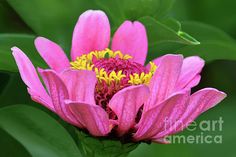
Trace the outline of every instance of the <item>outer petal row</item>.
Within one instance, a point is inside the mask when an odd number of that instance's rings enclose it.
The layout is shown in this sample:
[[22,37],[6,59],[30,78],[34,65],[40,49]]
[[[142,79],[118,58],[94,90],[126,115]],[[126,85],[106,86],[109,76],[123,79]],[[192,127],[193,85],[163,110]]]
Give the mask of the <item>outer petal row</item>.
[[[42,74],[45,82],[52,98],[53,104],[56,111],[62,118],[68,122],[81,128],[84,127],[94,136],[104,136],[108,134],[109,130],[109,119],[107,113],[100,107],[94,104],[90,104],[95,101],[91,99],[94,95],[94,88],[96,83],[93,79],[97,80],[96,77],[89,78],[87,77],[94,73],[90,71],[65,71],[62,75],[63,79],[56,73],[50,70],[46,70],[42,72]],[[76,101],[71,101],[70,98],[74,99]],[[82,77],[88,78],[87,81]],[[71,76],[71,80],[67,79]],[[76,79],[75,76],[80,76]],[[88,74],[88,76],[85,75],[82,74]],[[74,84],[74,89],[72,88]],[[88,85],[86,87],[83,85]]]
[[42,77],[46,85],[51,97],[55,110],[55,111],[61,118],[70,123],[71,123],[80,127],[82,127],[80,123],[77,125],[77,122],[71,112],[66,106],[64,101],[69,98],[69,94],[65,85],[55,72],[51,70],[43,70],[39,73],[44,77]]
[[190,96],[188,91],[175,94],[166,100],[155,107],[143,113],[140,123],[138,125],[138,129],[134,137],[137,140],[148,140],[146,139],[153,140],[159,142],[166,136],[180,132],[184,129],[191,123],[201,114],[209,109],[213,107],[220,102],[226,97],[226,94],[222,92],[212,88],[206,88],[197,92]]
[[188,57],[183,60],[183,64],[182,66],[180,75],[178,81],[176,85],[176,89],[177,91],[185,88],[191,88],[195,86],[199,83],[201,77],[199,75],[203,68],[205,63],[204,60],[197,56],[190,56],[192,57]]
[[191,123],[201,114],[209,109],[213,107],[222,101],[226,96],[226,94],[225,93],[213,88],[207,88],[200,90],[195,93],[192,95],[191,96],[189,102],[185,111],[176,121],[172,121],[172,127],[169,127],[153,136],[152,139],[159,139],[169,135],[177,133],[183,130]]
[[144,111],[146,111],[154,107],[161,102],[171,95],[174,91],[176,84],[177,81],[179,77],[183,61],[183,56],[181,55],[166,55],[161,58],[159,65],[151,81],[149,86],[150,88],[150,93],[151,91],[150,97],[147,102],[146,102],[144,107]]
[[33,65],[29,59],[19,48],[15,47],[12,48],[13,53],[12,53],[14,57],[16,62],[22,79],[27,86],[28,87],[28,91],[32,98],[34,100],[41,103],[48,108],[53,111],[54,111],[54,108],[51,99],[46,91],[43,86]]
[[73,101],[80,101],[85,102],[91,104],[95,104],[94,96],[94,92],[95,86],[97,82],[96,74],[93,72],[85,70],[79,70],[81,71],[75,70],[65,70],[61,75],[61,77],[66,86],[69,93],[69,99]]
[[78,102],[66,101],[66,102],[70,109],[73,113],[75,115],[76,119],[80,120],[84,126],[92,135],[97,136],[105,136],[109,133],[112,128],[112,125],[110,125],[109,118],[106,112],[100,107],[94,104],[89,104],[82,102]]
[[166,100],[160,103],[155,107],[143,113],[142,117],[138,125],[138,129],[134,136],[135,139],[138,140],[149,139],[156,134],[162,130],[166,128],[165,123],[168,120],[174,121],[185,111],[189,96],[189,91],[182,91],[184,92],[177,93]]
[[[61,76],[56,72],[52,70],[46,70],[38,69],[44,81],[50,95],[50,97],[44,88],[33,65],[26,55],[18,48],[12,48],[13,54],[17,63],[21,76],[23,80],[28,87],[28,90],[31,95],[32,99],[44,105],[48,108],[55,112],[63,119],[68,122],[81,128],[86,127],[89,131],[89,132],[95,136],[105,136],[110,131],[109,124],[110,124],[108,116],[104,110],[98,106],[93,104],[94,100],[94,89],[96,82],[96,78],[94,73],[89,71],[77,71],[69,70],[62,73]],[[72,103],[65,100],[70,99],[76,101]],[[85,101],[82,103],[78,101]]]
[[158,67],[150,83],[151,96],[150,97],[145,105],[145,110],[147,110],[153,107],[159,103],[160,102],[164,100],[172,94],[179,91],[186,89],[190,89],[195,86],[199,83],[201,78],[200,73],[204,65],[204,60],[196,56],[188,57],[184,59],[182,55],[175,55],[169,54],[158,58],[153,61]]
[[151,81],[150,86],[150,91],[151,93],[149,98],[146,103],[145,101],[143,114],[140,121],[136,127],[138,129],[134,136],[135,140],[147,140],[145,139],[153,140],[157,142],[163,142],[163,137],[167,135],[173,134],[183,130],[185,128],[203,112],[216,105],[226,97],[226,94],[213,88],[209,88],[203,89],[197,92],[190,96],[190,92],[191,88],[199,83],[200,79],[200,73],[204,65],[204,61],[200,58],[195,56],[189,57],[185,59],[180,55],[165,55],[153,61],[159,65]]
[[64,70],[65,69],[70,67],[69,61],[67,57],[61,47],[55,43],[43,37],[39,37],[35,39],[35,45],[38,51],[41,56],[49,66],[49,67],[57,72],[60,72]]

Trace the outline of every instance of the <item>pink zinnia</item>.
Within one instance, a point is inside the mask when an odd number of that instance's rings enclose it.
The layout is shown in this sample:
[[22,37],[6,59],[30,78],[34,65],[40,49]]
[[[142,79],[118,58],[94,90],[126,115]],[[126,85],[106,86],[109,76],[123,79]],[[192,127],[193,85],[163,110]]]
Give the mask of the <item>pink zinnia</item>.
[[[29,58],[17,47],[12,48],[13,54],[19,69],[22,79],[27,86],[32,99],[37,102],[42,104],[46,107],[60,116],[61,118],[69,123],[87,131],[94,136],[107,136],[111,135],[121,138],[126,138],[133,141],[147,141],[164,142],[163,137],[182,131],[186,127],[202,113],[214,106],[226,97],[226,94],[213,88],[205,88],[191,95],[191,88],[197,85],[201,78],[200,73],[204,65],[204,60],[196,56],[188,57],[184,59],[182,55],[177,55],[169,54],[158,58],[146,66],[144,65],[147,54],[148,42],[145,27],[139,22],[125,21],[118,29],[114,35],[111,45],[111,49],[108,49],[110,40],[110,27],[108,19],[104,12],[88,10],[81,15],[75,27],[72,40],[71,57],[72,62],[70,62],[60,46],[53,42],[45,38],[41,37],[36,38],[35,45],[39,53],[51,69],[37,69],[47,89],[46,91],[36,71]],[[166,118],[174,124],[167,127],[165,125]]]

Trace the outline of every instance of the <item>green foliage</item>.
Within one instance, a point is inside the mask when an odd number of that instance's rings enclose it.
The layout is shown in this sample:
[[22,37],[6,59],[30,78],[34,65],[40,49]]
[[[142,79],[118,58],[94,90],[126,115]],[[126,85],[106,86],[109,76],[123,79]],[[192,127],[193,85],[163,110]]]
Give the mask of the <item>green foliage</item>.
[[9,4],[12,6],[25,22],[37,35],[44,36],[52,40],[54,40],[60,44],[67,50],[69,50],[71,43],[71,35],[75,24],[77,20],[79,15],[83,12],[88,9],[93,8],[94,4],[90,1],[84,0],[72,0],[68,1],[62,0],[26,0],[23,2],[16,0],[8,0]]
[[186,56],[196,55],[200,56],[206,60],[206,61],[223,60],[236,60],[236,48],[235,44],[231,44],[231,43],[215,41],[216,42],[209,41],[211,42],[203,42],[202,44],[194,46],[187,46],[181,49],[177,50],[176,54],[177,53],[183,54]]
[[183,30],[184,30],[193,36],[197,39],[202,42],[205,41],[210,41],[208,40],[215,41],[220,41],[235,42],[235,40],[226,33],[223,31],[213,26],[205,24],[200,22],[192,21],[183,21],[181,23]]
[[235,14],[235,11],[236,1],[232,0],[176,0],[176,2],[173,8],[172,13],[175,17],[181,20],[191,20],[200,21],[204,23],[206,23],[219,28],[223,30],[233,36],[236,37],[236,32],[235,28],[236,24],[236,19],[234,18]]
[[167,16],[174,3],[175,0],[115,0],[111,1],[103,0],[95,0],[96,4],[104,10],[108,15],[109,16],[112,23],[111,23],[113,27],[112,26],[113,33],[117,27],[126,20],[131,20],[133,21],[145,16],[151,16],[156,18],[161,19]]
[[[203,115],[199,120],[204,119],[214,119],[217,117],[222,116],[225,121],[223,132],[215,132],[223,135],[225,144],[219,145],[209,145],[205,144],[199,145],[186,145],[182,144],[166,145],[161,145],[153,144],[149,146],[142,144],[130,155],[136,157],[147,155],[151,157],[158,156],[170,156],[193,157],[224,156],[226,151],[229,156],[235,156],[234,150],[235,132],[236,130],[233,119],[235,119],[235,100],[234,96],[236,92],[235,82],[236,76],[234,72],[236,56],[236,43],[234,38],[236,37],[236,20],[233,18],[236,5],[235,1],[229,0],[152,0],[73,0],[67,1],[63,0],[0,0],[0,7],[0,103],[0,147],[0,156],[8,157],[13,156],[26,157],[30,156],[37,157],[47,156],[54,157],[77,157],[81,156],[77,146],[74,141],[76,141],[81,150],[81,154],[91,157],[95,150],[98,156],[111,155],[119,157],[119,153],[126,155],[138,146],[134,144],[121,144],[120,142],[94,138],[79,131],[75,133],[74,127],[70,127],[60,120],[56,121],[57,117],[51,113],[52,117],[41,110],[46,110],[38,104],[32,102],[27,92],[26,87],[21,80],[14,60],[12,56],[10,48],[16,46],[23,50],[31,60],[36,67],[46,68],[47,66],[37,52],[34,46],[34,40],[36,36],[43,36],[58,43],[66,52],[69,57],[72,34],[74,26],[80,14],[89,9],[100,9],[106,12],[111,22],[112,35],[120,24],[127,20],[137,20],[142,22],[147,29],[149,44],[148,60],[152,60],[157,57],[169,53],[179,53],[185,56],[198,55],[207,61],[206,67],[203,72],[201,84],[198,88],[211,86],[216,87],[228,93],[228,99],[219,106],[208,113]],[[15,104],[27,104],[25,105],[13,105]],[[193,133],[198,134],[199,130]]]
[[24,147],[25,146],[23,146],[11,136],[3,130],[1,128],[0,131],[0,138],[1,136],[0,145],[1,147],[0,156],[5,157],[31,157],[31,156]]
[[12,55],[11,49],[13,46],[17,46],[18,47],[27,54],[27,55],[36,67],[37,66],[44,68],[42,67],[47,67],[39,55],[36,51],[34,47],[34,40],[35,36],[31,35],[17,34],[0,34],[0,64],[0,70],[4,71],[17,72],[18,70],[15,62]]
[[30,33],[32,32],[30,28],[28,28],[26,24],[21,20],[19,16],[9,5],[5,0],[1,0],[0,3],[0,22],[1,20],[0,29],[0,33],[19,33],[21,32]]
[[35,108],[23,105],[16,105],[8,107],[4,108],[1,108],[0,113],[0,127],[21,143],[30,153],[34,157],[50,156],[51,157],[64,157],[68,156],[73,157],[79,157],[79,151],[76,145],[71,137],[68,133],[59,123],[42,111],[35,109]]
[[111,140],[102,138],[96,138],[89,135],[81,131],[77,130],[78,139],[79,145],[80,150],[84,157],[125,157],[139,145],[139,143],[127,143],[123,144],[119,141],[115,140]]
[[26,86],[21,79],[18,73],[2,73],[0,74],[1,78],[8,78],[1,81],[4,85],[4,87],[0,88],[3,90],[1,91],[0,92],[0,98],[1,102],[0,107],[7,106],[13,104],[23,103],[34,104],[31,100],[29,95],[27,92]]

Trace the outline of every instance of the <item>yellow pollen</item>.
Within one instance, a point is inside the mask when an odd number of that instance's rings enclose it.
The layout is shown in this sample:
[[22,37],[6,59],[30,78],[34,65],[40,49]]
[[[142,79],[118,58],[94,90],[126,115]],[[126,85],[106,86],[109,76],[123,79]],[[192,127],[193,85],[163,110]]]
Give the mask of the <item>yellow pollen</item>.
[[120,71],[116,73],[117,72],[113,71],[109,74],[107,74],[107,72],[103,69],[98,70],[98,68],[95,68],[94,70],[96,74],[96,76],[100,82],[103,81],[104,81],[109,85],[113,82],[119,83],[122,78],[126,77],[126,75],[122,74],[122,73],[121,69]]
[[145,73],[143,72],[140,74],[135,73],[130,75],[130,80],[127,82],[134,85],[144,84],[148,85],[149,84],[151,79],[155,72],[157,68],[158,67],[154,64],[156,63],[150,62],[149,61],[150,65],[150,68],[149,73]]
[[[70,63],[72,69],[79,70],[88,70],[92,71],[93,70],[96,74],[97,79],[101,82],[104,81],[109,85],[113,82],[118,83],[124,78],[127,76],[123,74],[121,70],[117,72],[113,71],[109,74],[103,69],[99,69],[95,67],[92,61],[94,56],[96,59],[109,58],[113,58],[118,57],[121,59],[127,60],[133,57],[130,57],[132,56],[122,54],[122,52],[120,51],[113,51],[107,48],[105,50],[99,51],[93,51],[89,53],[76,58],[76,60],[71,62]],[[133,85],[145,84],[149,84],[152,77],[156,70],[157,66],[152,62],[150,62],[150,68],[149,73],[145,73],[143,72],[140,74],[135,73],[130,75],[128,83],[132,84]]]

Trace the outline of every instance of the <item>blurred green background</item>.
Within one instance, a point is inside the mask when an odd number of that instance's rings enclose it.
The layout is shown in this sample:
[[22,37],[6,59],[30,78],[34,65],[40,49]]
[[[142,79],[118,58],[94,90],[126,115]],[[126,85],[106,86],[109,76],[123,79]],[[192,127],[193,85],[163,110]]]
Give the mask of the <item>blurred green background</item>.
[[[186,56],[193,55],[198,55],[205,59],[207,63],[203,71],[201,83],[195,90],[205,87],[214,87],[226,92],[229,96],[222,103],[201,116],[197,120],[198,122],[202,120],[214,120],[222,117],[224,121],[223,127],[223,131],[218,131],[206,132],[210,135],[223,135],[223,144],[173,144],[169,145],[151,144],[141,144],[135,151],[131,153],[130,157],[140,157],[144,156],[153,157],[207,157],[211,156],[220,157],[224,156],[231,157],[236,157],[236,152],[235,148],[236,142],[236,82],[236,16],[236,0],[69,0],[0,0],[0,108],[0,155],[2,157],[41,157],[38,151],[39,147],[45,153],[44,156],[48,154],[54,155],[61,151],[63,144],[55,149],[53,145],[61,142],[66,141],[64,146],[73,142],[66,134],[65,129],[70,132],[70,127],[61,121],[54,115],[39,105],[31,101],[17,71],[14,60],[12,58],[10,48],[15,45],[21,48],[32,60],[34,64],[41,67],[45,67],[45,64],[39,56],[36,51],[33,44],[33,39],[37,36],[44,36],[60,44],[65,50],[69,54],[72,32],[77,19],[82,12],[88,9],[101,9],[105,11],[109,17],[112,28],[112,33],[125,19],[141,21],[147,28],[149,43],[149,48],[148,61],[161,55],[169,53],[180,53]],[[32,120],[23,122],[21,120],[26,115],[20,115],[29,112],[15,110],[22,105],[13,105],[15,104],[24,104],[30,106],[34,106],[35,109],[30,110],[29,115]],[[28,126],[34,122],[38,122],[42,126],[46,127],[41,130],[35,125]],[[40,110],[47,112],[52,117],[44,116],[35,116],[41,114]],[[198,135],[200,130],[192,132],[185,131],[183,134],[189,134]],[[37,136],[30,131],[38,130]],[[62,131],[56,133],[55,128]],[[46,146],[53,149],[47,151]],[[54,143],[46,140],[52,141],[52,139],[56,139]],[[10,108],[5,109],[6,105]]]

